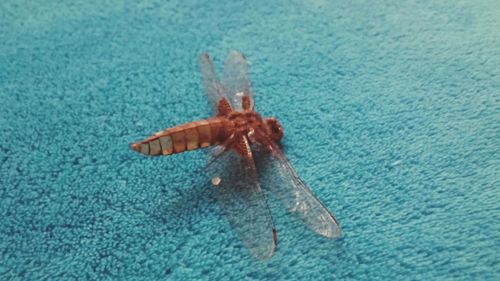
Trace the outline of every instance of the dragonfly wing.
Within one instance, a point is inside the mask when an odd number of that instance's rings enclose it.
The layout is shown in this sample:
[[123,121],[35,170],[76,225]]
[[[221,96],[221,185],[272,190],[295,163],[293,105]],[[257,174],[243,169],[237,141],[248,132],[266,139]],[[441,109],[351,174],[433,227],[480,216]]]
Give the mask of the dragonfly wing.
[[226,98],[224,94],[224,90],[218,78],[214,67],[212,61],[207,53],[202,53],[199,58],[199,64],[201,72],[204,89],[206,93],[212,107],[214,113],[217,114],[219,110],[219,104],[222,100]]
[[224,66],[224,71],[222,81],[223,86],[225,90],[227,98],[228,98],[232,105],[234,110],[239,111],[246,109],[253,110],[254,106],[254,102],[253,95],[251,91],[250,81],[248,75],[248,63],[244,56],[239,52],[234,50],[229,53]]
[[257,174],[253,160],[242,157],[237,153],[232,150],[228,150],[218,157],[217,161],[211,164],[208,168],[212,178],[212,186],[217,190],[216,197],[219,204],[224,212],[230,223],[246,246],[251,251],[253,255],[259,259],[264,259],[273,256],[275,248],[277,244],[277,238],[273,220],[264,196],[257,179]]
[[280,201],[290,212],[295,214],[310,228],[320,235],[330,238],[340,237],[341,233],[340,226],[333,215],[313,193],[309,187],[300,179],[291,165],[283,153],[277,146],[273,147],[274,152],[260,151],[255,156],[261,180],[262,187],[266,192],[268,191]]

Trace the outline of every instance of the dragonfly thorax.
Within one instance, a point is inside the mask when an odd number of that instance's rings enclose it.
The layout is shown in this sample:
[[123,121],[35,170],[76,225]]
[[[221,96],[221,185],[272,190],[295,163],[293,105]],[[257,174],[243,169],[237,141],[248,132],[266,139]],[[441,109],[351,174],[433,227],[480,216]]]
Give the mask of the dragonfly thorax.
[[276,118],[272,117],[263,119],[257,112],[253,111],[244,111],[242,112],[231,112],[227,117],[232,123],[234,129],[238,132],[249,137],[250,140],[254,139],[254,134],[256,130],[258,130],[268,136],[271,140],[279,142],[283,136],[283,129],[281,125]]
[[233,112],[229,114],[228,119],[233,122],[234,125],[236,129],[244,129],[247,127],[259,126],[263,122],[261,117],[258,113],[254,112]]

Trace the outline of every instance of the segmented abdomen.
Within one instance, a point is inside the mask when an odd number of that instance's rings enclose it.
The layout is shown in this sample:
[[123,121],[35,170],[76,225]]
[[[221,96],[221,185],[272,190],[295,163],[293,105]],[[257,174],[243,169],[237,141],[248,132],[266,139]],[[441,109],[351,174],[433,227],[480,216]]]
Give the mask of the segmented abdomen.
[[222,142],[225,138],[228,132],[224,120],[221,118],[212,118],[188,123],[161,131],[150,137],[142,141],[132,144],[131,148],[143,154],[155,156],[164,155],[168,155],[210,146]]

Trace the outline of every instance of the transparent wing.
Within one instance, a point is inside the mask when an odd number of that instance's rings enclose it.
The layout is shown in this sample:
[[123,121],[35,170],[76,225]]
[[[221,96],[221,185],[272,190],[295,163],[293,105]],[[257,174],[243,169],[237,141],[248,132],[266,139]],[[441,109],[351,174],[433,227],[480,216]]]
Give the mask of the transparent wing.
[[273,256],[277,241],[276,232],[271,214],[262,191],[257,180],[257,176],[255,166],[252,160],[247,160],[232,150],[228,150],[219,157],[217,161],[210,165],[208,169],[212,179],[212,187],[217,190],[216,195],[219,204],[224,212],[230,223],[246,246],[257,259],[264,259]]
[[207,53],[202,53],[199,58],[199,64],[204,88],[211,105],[214,113],[217,114],[218,112],[218,105],[221,99],[225,98],[224,94],[224,90],[217,76],[215,69],[211,60]]
[[310,228],[320,235],[330,238],[340,237],[341,233],[341,229],[332,213],[326,208],[298,176],[281,150],[276,146],[273,153],[261,150],[255,153],[255,160],[257,165],[262,187],[267,193],[268,191],[280,201],[291,213],[295,214]]
[[234,110],[239,111],[243,109],[254,110],[254,101],[248,76],[248,64],[244,56],[239,52],[234,50],[229,53],[224,66],[224,70],[222,82],[226,95],[232,105]]

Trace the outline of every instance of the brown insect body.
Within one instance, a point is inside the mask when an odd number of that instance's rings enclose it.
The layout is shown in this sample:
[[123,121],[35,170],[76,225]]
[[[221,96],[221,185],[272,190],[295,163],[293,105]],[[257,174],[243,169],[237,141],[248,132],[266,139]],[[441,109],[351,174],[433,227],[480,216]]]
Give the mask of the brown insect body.
[[[228,110],[225,115],[220,115],[216,117],[187,123],[160,131],[144,140],[132,144],[130,148],[145,155],[156,156],[174,154],[220,144],[236,150],[240,155],[245,156],[246,151],[242,151],[240,143],[240,136],[247,136],[251,143],[264,141],[254,136],[255,131],[267,130],[265,123],[259,114],[253,111],[246,110],[239,112]],[[268,121],[273,119],[264,119]]]
[[131,148],[143,154],[154,156],[165,155],[169,155],[183,152],[187,150],[193,150],[210,146],[219,143],[226,138],[226,133],[228,133],[231,124],[224,118],[219,117],[212,118],[191,122],[160,131],[144,140],[132,144]]

